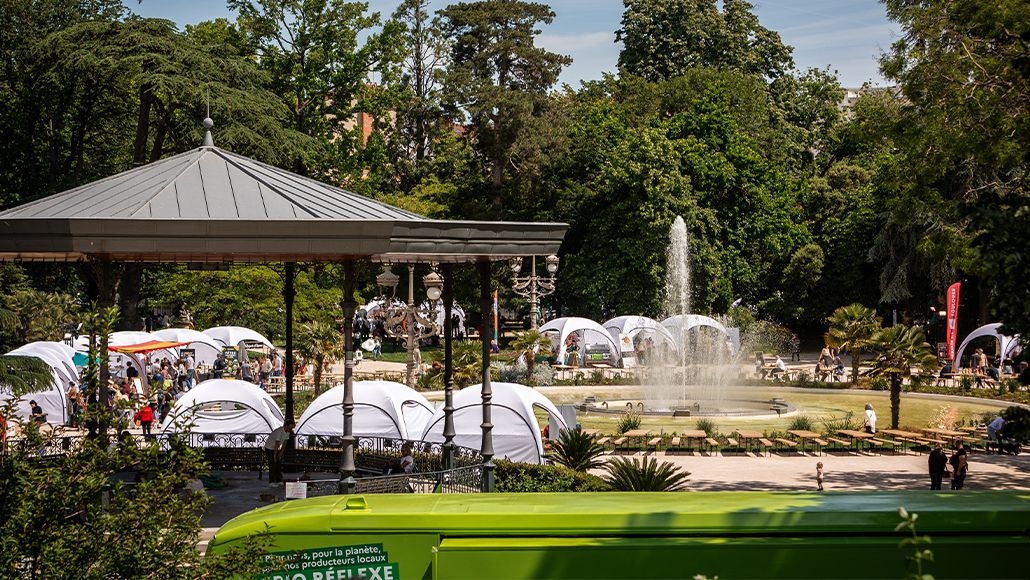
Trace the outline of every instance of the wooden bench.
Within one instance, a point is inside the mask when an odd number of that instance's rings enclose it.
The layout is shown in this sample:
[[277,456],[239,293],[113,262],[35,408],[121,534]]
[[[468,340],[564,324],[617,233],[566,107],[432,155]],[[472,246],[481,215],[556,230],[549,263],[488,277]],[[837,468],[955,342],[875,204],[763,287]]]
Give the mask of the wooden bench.
[[780,438],[776,438],[775,442],[778,448],[785,448],[791,450],[796,450],[798,446],[797,442],[788,439]]
[[819,438],[814,438],[807,441],[809,441],[815,445],[815,450],[817,454],[822,454],[824,448],[829,446],[829,442],[823,439]]
[[773,442],[768,439],[764,438],[760,438],[758,441],[760,450],[763,450],[767,452],[771,451],[775,446]]
[[624,448],[627,444],[628,438],[624,436],[612,440],[612,444],[614,448],[613,451],[616,451]]
[[[827,437],[826,440],[828,444],[833,444],[837,446],[842,451],[850,451],[852,445],[851,442],[837,438],[831,437]],[[830,445],[825,445],[824,448],[829,446]]]
[[655,437],[647,440],[647,450],[653,451],[657,454],[657,449],[662,440],[662,437]]
[[724,454],[731,450],[736,453],[742,452],[742,447],[737,439],[729,437],[725,441],[725,446],[722,450]]
[[609,444],[612,440],[612,438],[608,436],[604,436],[596,440],[596,443],[602,446],[605,446]]
[[718,452],[720,445],[718,440],[712,437],[708,437],[704,440],[708,450],[710,456],[715,452]]
[[893,453],[895,451],[896,443],[890,440],[879,438],[872,438],[865,440],[870,444],[870,448],[875,451],[889,450]]

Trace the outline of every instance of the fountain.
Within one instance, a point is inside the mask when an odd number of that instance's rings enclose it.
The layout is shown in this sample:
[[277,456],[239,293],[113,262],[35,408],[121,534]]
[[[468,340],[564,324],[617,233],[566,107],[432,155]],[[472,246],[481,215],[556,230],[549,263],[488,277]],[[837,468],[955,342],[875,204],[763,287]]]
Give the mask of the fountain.
[[748,415],[790,412],[793,408],[780,402],[748,400],[745,388],[736,385],[740,370],[739,345],[734,343],[730,330],[716,319],[691,313],[692,278],[691,274],[689,241],[685,221],[677,215],[670,230],[670,242],[667,254],[666,305],[668,318],[662,324],[670,331],[675,344],[665,348],[658,347],[643,362],[643,402],[618,402],[613,409],[624,409],[627,405],[643,412],[682,415]]

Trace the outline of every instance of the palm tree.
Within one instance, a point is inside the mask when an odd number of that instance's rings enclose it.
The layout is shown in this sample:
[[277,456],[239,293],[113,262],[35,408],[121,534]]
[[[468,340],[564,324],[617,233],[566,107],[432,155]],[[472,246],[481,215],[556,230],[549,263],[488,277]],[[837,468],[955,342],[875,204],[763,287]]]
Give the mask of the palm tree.
[[[7,388],[12,396],[12,400],[16,400],[24,394],[43,390],[53,383],[54,379],[53,369],[45,362],[38,358],[30,356],[2,355],[0,359],[0,384]],[[6,309],[0,308],[0,328],[8,331],[16,327],[20,321],[16,313]]]
[[320,394],[322,383],[322,369],[326,362],[334,362],[344,357],[346,353],[346,345],[343,334],[333,326],[317,320],[301,325],[297,337],[298,350],[302,356],[314,363],[313,379],[316,398]]
[[551,337],[542,333],[537,329],[530,329],[528,330],[514,333],[515,338],[511,342],[509,346],[516,351],[516,361],[520,357],[524,357],[527,365],[528,374],[532,375],[535,364],[535,357],[542,351],[549,351],[551,344]]
[[577,471],[584,472],[596,467],[600,467],[604,462],[598,458],[605,452],[604,447],[597,443],[593,436],[586,434],[580,428],[562,430],[553,445],[553,454],[551,459],[554,463],[563,465]]
[[828,342],[831,346],[848,349],[852,355],[852,370],[851,383],[856,383],[858,378],[862,352],[870,340],[880,327],[875,310],[856,303],[836,309],[828,319],[830,326],[827,336]]
[[482,376],[481,368],[482,354],[481,342],[469,340],[462,340],[454,342],[453,351],[453,375],[455,386],[460,389],[481,381]]
[[609,474],[607,480],[615,491],[677,491],[685,487],[687,478],[691,474],[680,470],[680,468],[669,462],[658,463],[656,459],[648,457],[640,461],[623,457],[619,457],[609,461],[604,467]]
[[921,328],[900,325],[879,330],[868,343],[877,354],[870,372],[871,376],[883,376],[888,378],[890,383],[891,419],[891,427],[897,430],[899,423],[901,388],[904,378],[912,376],[912,366],[918,367],[922,372],[931,372],[937,367],[937,359],[932,348],[927,342]]

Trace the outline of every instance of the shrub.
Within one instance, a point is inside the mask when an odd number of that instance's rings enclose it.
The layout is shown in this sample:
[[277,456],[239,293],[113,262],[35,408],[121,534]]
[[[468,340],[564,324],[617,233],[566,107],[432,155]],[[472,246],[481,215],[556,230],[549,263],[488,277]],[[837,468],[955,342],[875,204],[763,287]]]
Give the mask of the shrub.
[[875,391],[885,391],[889,389],[889,382],[887,378],[882,376],[877,376],[872,379],[870,385],[871,389]]
[[964,391],[970,391],[974,382],[974,378],[968,374],[961,374],[959,381],[960,388]]
[[823,425],[826,433],[832,434],[842,430],[856,430],[860,425],[855,421],[853,411],[847,411],[842,418],[835,415],[832,415],[823,421]]
[[606,450],[591,437],[578,428],[562,430],[557,440],[553,442],[553,453],[551,459],[554,463],[565,466],[576,471],[584,472],[592,468],[599,467],[605,463],[599,458]]
[[715,423],[710,419],[706,418],[702,418],[697,420],[696,425],[695,424],[696,429],[704,431],[708,437],[713,437],[717,432],[717,427]]
[[611,487],[600,477],[586,473],[578,472],[561,465],[540,465],[521,463],[498,459],[496,463],[496,486],[498,492],[568,492],[611,491]]
[[534,367],[528,378],[529,384],[536,386],[551,386],[554,382],[554,370],[549,363],[537,363]]
[[617,457],[605,464],[605,469],[609,474],[607,481],[613,490],[620,491],[677,491],[683,489],[690,473],[683,471],[672,463],[666,462],[658,463],[656,459],[647,456],[641,461],[636,458]]
[[504,365],[498,370],[497,377],[499,382],[527,384],[528,372],[528,368],[524,365]]
[[629,412],[619,420],[617,427],[617,431],[621,434],[631,430],[640,428],[641,420],[640,416],[631,412]]
[[804,415],[799,415],[792,418],[791,422],[789,423],[788,430],[801,430],[812,431],[812,422],[810,418]]

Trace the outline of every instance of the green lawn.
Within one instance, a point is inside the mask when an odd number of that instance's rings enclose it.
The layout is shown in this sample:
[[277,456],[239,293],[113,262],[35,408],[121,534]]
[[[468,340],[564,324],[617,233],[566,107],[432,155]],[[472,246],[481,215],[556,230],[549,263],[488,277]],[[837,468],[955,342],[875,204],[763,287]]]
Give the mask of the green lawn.
[[[865,403],[872,403],[878,415],[878,428],[890,427],[890,405],[887,393],[864,390],[831,390],[755,387],[749,391],[748,399],[765,400],[775,397],[783,398],[798,409],[796,414],[780,417],[747,418],[727,417],[711,417],[718,431],[725,435],[739,428],[771,432],[785,431],[796,416],[803,415],[811,419],[813,430],[825,432],[824,421],[834,416],[842,417],[850,410],[856,423],[861,424]],[[938,426],[942,419],[954,425],[968,424],[983,413],[995,413],[1006,407],[1008,403],[992,403],[983,399],[931,398],[923,395],[904,393],[901,400],[900,428],[916,430],[924,427]],[[599,401],[632,399],[640,390],[630,387],[599,387],[588,392],[547,395],[556,404],[580,403],[587,394],[593,394]],[[695,428],[699,418],[641,415],[641,427],[659,433],[669,433]],[[613,414],[578,411],[577,418],[583,427],[598,429],[606,433],[614,433],[622,414]]]

